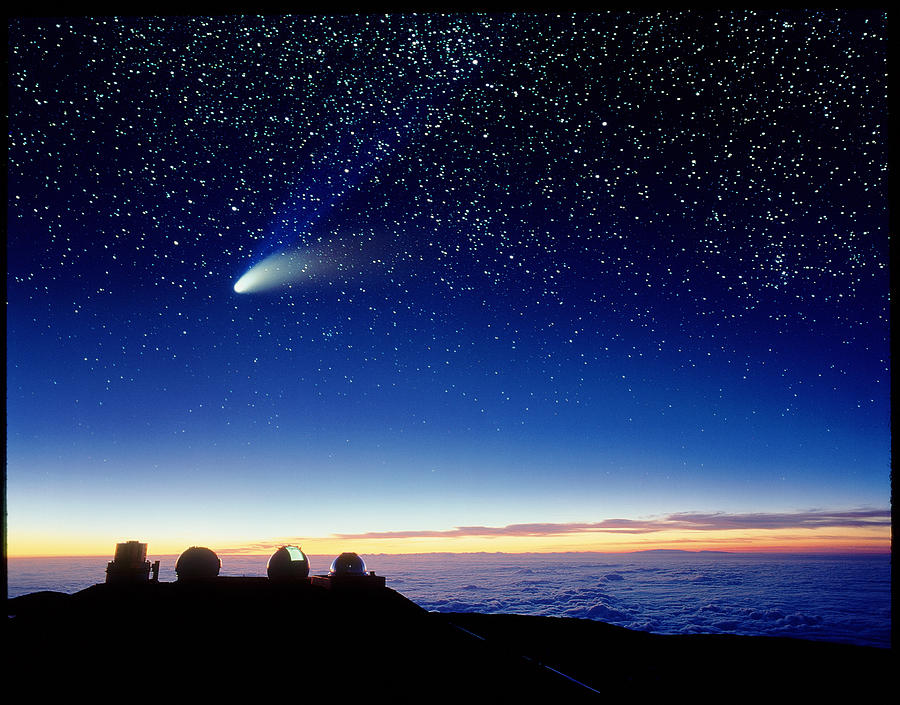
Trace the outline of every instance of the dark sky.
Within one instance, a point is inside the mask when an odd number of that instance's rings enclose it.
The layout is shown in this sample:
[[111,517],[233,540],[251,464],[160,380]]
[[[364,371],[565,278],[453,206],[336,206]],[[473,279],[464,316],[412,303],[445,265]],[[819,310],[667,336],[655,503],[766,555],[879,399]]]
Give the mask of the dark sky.
[[889,431],[886,16],[873,12],[712,13],[12,19],[9,23],[7,474],[11,547],[63,530],[81,537],[208,530],[223,540],[533,522],[579,522],[687,511],[731,512],[843,510],[888,506]]

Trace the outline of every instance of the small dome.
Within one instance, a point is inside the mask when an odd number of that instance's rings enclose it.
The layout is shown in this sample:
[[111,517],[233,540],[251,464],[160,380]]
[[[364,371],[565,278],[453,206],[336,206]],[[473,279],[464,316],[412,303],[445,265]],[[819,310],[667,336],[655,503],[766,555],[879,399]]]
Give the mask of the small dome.
[[282,546],[272,554],[267,564],[267,574],[270,580],[281,580],[302,579],[307,577],[309,573],[309,563],[308,558],[297,546]]
[[366,575],[366,565],[362,558],[355,553],[351,552],[346,552],[341,554],[332,562],[330,570],[330,575]]
[[216,553],[206,547],[190,547],[181,554],[176,563],[175,568],[178,580],[187,580],[208,579],[216,577],[219,573],[221,566],[221,562]]

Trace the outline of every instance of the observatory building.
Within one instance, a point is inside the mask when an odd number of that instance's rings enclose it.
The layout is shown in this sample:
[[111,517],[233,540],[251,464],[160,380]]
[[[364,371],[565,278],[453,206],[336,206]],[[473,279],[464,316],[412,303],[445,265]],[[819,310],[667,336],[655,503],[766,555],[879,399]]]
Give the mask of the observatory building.
[[312,576],[311,580],[312,584],[331,589],[335,588],[372,589],[385,587],[385,578],[367,570],[364,560],[357,554],[352,552],[345,552],[336,557],[332,563],[329,574]]
[[299,547],[290,545],[281,547],[272,554],[267,564],[267,575],[270,580],[282,582],[306,582],[309,574],[309,563],[308,558]]
[[175,569],[178,581],[186,581],[209,580],[217,577],[221,568],[221,561],[215,553],[208,548],[195,546],[187,549],[180,555],[176,562]]
[[[175,565],[175,571],[178,583],[206,583],[229,589],[236,585],[256,585],[269,583],[302,587],[316,586],[328,589],[374,590],[385,587],[385,578],[368,570],[362,557],[353,552],[343,552],[333,560],[328,574],[310,576],[310,560],[298,545],[282,545],[269,558],[266,568],[267,578],[257,577],[219,577],[222,563],[215,551],[205,547],[193,546],[185,550],[178,558]],[[117,584],[143,582],[153,582],[159,584],[159,560],[151,564],[146,557],[148,545],[135,540],[117,544],[114,560],[108,563],[106,582]]]
[[106,571],[106,583],[131,583],[151,580],[150,574],[152,570],[152,580],[157,582],[159,571],[159,560],[155,561],[152,565],[146,558],[148,544],[133,540],[116,544],[114,560],[108,563]]
[[334,576],[362,576],[367,575],[366,566],[364,561],[358,554],[351,552],[344,552],[334,559],[331,565],[329,575]]

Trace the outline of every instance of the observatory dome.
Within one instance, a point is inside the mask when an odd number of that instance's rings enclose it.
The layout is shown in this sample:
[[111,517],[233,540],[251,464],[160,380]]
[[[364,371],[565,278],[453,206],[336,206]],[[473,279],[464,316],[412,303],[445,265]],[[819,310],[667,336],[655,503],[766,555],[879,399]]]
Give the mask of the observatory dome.
[[221,567],[221,562],[216,553],[206,547],[189,547],[182,553],[176,562],[175,569],[178,580],[198,580],[214,578],[218,575]]
[[331,565],[330,574],[334,576],[366,575],[366,565],[362,558],[355,553],[351,552],[345,552],[336,557]]
[[307,556],[297,546],[282,546],[272,554],[267,564],[267,575],[270,580],[285,580],[304,579],[309,575],[309,562]]

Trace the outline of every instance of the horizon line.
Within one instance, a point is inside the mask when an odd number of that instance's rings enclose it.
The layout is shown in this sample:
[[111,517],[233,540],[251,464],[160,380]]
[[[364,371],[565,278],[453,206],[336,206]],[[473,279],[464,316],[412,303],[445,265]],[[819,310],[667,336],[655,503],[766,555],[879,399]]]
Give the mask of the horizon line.
[[[874,555],[892,555],[892,549],[859,547],[851,549],[818,549],[796,550],[788,548],[778,549],[749,549],[735,550],[701,549],[694,550],[682,549],[644,549],[621,551],[577,550],[563,551],[429,551],[400,553],[378,552],[361,552],[360,556],[412,557],[417,556],[460,555],[518,556],[523,555],[583,555],[587,554],[610,555],[624,555],[654,553],[743,555],[781,555],[814,556],[831,555],[835,556]],[[108,558],[113,555],[114,551],[101,554],[7,555],[6,559]],[[270,556],[272,552],[231,552],[227,549],[212,550],[219,556],[236,557]],[[154,553],[148,552],[148,556],[177,557],[182,553]],[[333,557],[333,553],[304,553],[309,556],[320,557]]]

